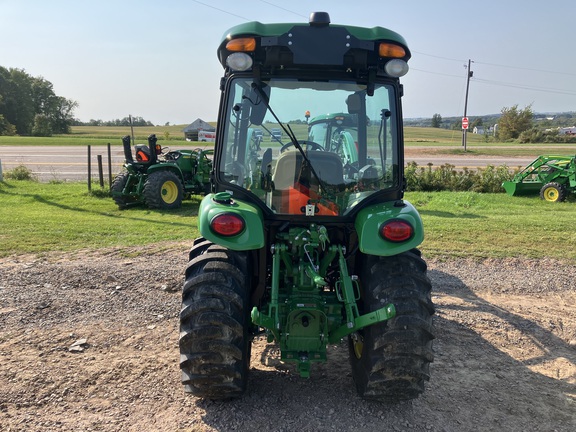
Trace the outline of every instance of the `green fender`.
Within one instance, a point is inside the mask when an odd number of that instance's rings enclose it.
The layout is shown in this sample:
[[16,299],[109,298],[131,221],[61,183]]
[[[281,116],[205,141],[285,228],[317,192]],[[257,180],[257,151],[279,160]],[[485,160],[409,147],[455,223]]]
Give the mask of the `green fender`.
[[181,170],[179,166],[173,163],[159,163],[161,164],[156,164],[149,166],[146,172],[149,175],[155,172],[160,171],[166,171],[173,172],[183,183],[183,175]]
[[[264,247],[264,234],[263,215],[260,209],[245,202],[233,200],[229,194],[225,192],[215,194],[208,194],[202,201],[199,209],[198,222],[200,234],[206,239],[214,243],[228,248],[232,250],[240,251],[258,249]],[[245,226],[242,232],[235,236],[229,237],[220,235],[211,230],[210,223],[213,218],[224,213],[232,213],[241,217],[245,222]]]
[[[399,254],[405,252],[414,248],[421,244],[424,238],[423,224],[420,216],[416,209],[408,202],[403,200],[382,203],[363,208],[358,214],[355,221],[355,227],[358,234],[359,242],[359,248],[362,253],[380,256],[390,256]],[[414,228],[414,233],[411,238],[403,242],[392,242],[383,238],[379,233],[382,225],[391,219],[402,220],[409,223]]]

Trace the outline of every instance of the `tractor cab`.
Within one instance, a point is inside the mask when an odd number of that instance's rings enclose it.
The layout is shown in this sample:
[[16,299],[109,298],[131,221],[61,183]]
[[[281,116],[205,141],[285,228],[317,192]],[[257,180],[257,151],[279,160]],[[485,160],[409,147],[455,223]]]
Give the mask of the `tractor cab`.
[[[380,28],[370,29],[337,26],[316,22],[313,16],[309,25],[296,24],[260,25],[251,22],[231,29],[218,50],[218,55],[225,68],[225,75],[222,81],[223,101],[219,117],[214,168],[215,192],[229,191],[235,198],[254,202],[268,218],[327,216],[343,217],[353,215],[361,202],[402,199],[403,186],[402,127],[400,101],[402,90],[397,77],[406,73],[409,52],[401,37],[388,30]],[[274,139],[267,141],[257,139],[256,131],[263,131]],[[309,55],[311,39],[315,48],[314,55]],[[305,114],[314,116],[309,123],[303,118]]]
[[[397,119],[398,109],[394,103],[396,90],[392,84],[375,84],[372,96],[367,96],[367,87],[355,81],[309,79],[303,80],[296,77],[271,78],[258,84],[250,77],[239,77],[231,80],[221,152],[218,156],[217,177],[222,186],[244,196],[250,194],[252,200],[257,200],[265,212],[271,215],[342,216],[349,214],[358,203],[376,193],[401,196],[399,127]],[[303,110],[304,104],[313,104],[318,112],[332,112],[346,109],[346,114],[337,117],[355,125],[346,129],[330,122],[308,125],[297,117]],[[284,132],[281,138],[268,142],[260,142],[257,147],[247,131],[251,128],[274,129],[280,127]],[[306,209],[306,205],[314,206],[314,213]]]

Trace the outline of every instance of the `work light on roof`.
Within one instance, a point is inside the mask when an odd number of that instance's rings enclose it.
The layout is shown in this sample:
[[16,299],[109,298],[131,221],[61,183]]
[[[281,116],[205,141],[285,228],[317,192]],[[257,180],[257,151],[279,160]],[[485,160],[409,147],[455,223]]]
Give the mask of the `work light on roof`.
[[251,56],[245,53],[241,52],[236,52],[231,54],[227,57],[226,62],[227,66],[236,71],[245,71],[251,68],[253,64],[253,61]]
[[405,75],[409,71],[409,67],[406,61],[399,59],[394,59],[389,61],[385,65],[385,70],[388,75],[394,77],[400,77]]

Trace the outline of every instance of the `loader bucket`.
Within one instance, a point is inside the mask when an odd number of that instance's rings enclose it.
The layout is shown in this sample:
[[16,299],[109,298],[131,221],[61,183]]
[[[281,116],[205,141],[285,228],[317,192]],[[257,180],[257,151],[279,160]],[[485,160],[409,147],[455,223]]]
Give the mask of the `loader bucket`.
[[542,183],[538,182],[525,182],[505,181],[502,185],[508,195],[512,196],[529,195],[534,194],[538,194],[543,185]]

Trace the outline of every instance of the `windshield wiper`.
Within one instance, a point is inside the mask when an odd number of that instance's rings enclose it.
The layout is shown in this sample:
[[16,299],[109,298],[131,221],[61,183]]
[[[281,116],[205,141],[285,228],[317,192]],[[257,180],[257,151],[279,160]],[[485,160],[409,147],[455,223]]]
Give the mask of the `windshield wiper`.
[[255,83],[252,83],[252,87],[259,93],[262,100],[265,104],[267,108],[284,131],[289,138],[294,147],[299,151],[302,156],[304,161],[310,169],[310,171],[318,182],[323,191],[327,192],[330,198],[334,198],[335,195],[320,177],[315,170],[313,165],[297,139],[289,124],[286,125],[279,119],[270,105],[268,98],[261,86]]

